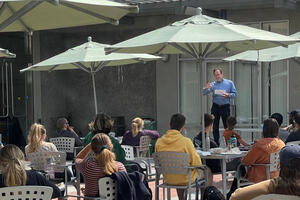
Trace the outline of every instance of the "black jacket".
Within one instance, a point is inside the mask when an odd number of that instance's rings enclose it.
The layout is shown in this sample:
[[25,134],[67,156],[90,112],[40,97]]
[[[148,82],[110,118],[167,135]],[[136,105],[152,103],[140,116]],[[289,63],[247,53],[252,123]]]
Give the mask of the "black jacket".
[[149,190],[143,182],[143,174],[139,172],[137,172],[127,173],[123,171],[121,172],[117,172],[111,175],[110,177],[115,180],[117,181],[117,188],[118,200],[141,200],[139,199],[147,200],[151,200],[152,198],[151,192]]

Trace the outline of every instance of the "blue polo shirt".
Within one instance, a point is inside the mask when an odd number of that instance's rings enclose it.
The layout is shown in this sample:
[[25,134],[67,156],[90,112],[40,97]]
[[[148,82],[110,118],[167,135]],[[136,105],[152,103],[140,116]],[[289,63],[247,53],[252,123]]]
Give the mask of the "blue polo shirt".
[[[210,93],[213,93],[213,103],[215,103],[219,105],[230,104],[230,99],[231,98],[235,98],[237,95],[237,91],[235,87],[233,82],[231,80],[225,79],[223,78],[221,82],[215,81],[211,83],[211,85],[212,87],[208,89],[204,88],[203,90],[203,94],[206,95]],[[230,98],[228,98],[224,98],[220,93],[223,91],[231,95],[230,96]]]

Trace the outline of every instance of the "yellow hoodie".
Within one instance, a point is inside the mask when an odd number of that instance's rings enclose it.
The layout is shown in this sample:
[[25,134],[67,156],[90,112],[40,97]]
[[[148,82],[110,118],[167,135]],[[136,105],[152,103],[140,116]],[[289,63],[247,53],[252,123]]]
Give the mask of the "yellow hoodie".
[[[155,145],[155,152],[163,152],[167,151],[174,152],[182,152],[186,153],[190,155],[190,165],[201,165],[201,161],[200,157],[197,153],[192,142],[189,138],[184,137],[179,131],[175,130],[168,130],[162,137],[158,139]],[[164,179],[167,184],[174,185],[188,185],[188,174],[186,175],[168,174],[164,174]],[[197,171],[193,170],[191,174],[192,182],[194,182],[197,176]]]

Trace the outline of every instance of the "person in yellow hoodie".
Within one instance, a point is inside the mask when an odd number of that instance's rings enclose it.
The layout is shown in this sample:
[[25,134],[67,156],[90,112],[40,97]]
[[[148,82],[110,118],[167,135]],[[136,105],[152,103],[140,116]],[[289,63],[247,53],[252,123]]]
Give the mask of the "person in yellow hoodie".
[[[196,151],[192,142],[189,138],[183,136],[182,133],[183,132],[186,118],[181,114],[177,113],[177,114],[172,115],[170,122],[170,129],[162,137],[157,140],[155,147],[155,152],[182,152],[186,153],[190,155],[190,165],[201,165],[201,161],[200,157]],[[188,175],[166,174],[164,174],[164,179],[167,184],[174,185],[188,185]],[[177,189],[177,193],[179,200],[184,200],[184,190],[180,189]],[[196,169],[192,171],[191,176],[192,182],[194,182],[198,174]]]

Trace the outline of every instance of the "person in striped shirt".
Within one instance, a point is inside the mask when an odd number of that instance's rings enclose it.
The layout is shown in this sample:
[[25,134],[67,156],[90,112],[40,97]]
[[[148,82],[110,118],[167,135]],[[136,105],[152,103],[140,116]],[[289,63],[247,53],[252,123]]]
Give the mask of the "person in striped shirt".
[[112,152],[113,146],[109,136],[103,133],[97,133],[92,139],[91,143],[87,145],[84,149],[80,151],[75,160],[75,163],[78,169],[82,174],[84,178],[85,188],[85,196],[92,197],[99,197],[99,191],[98,180],[102,177],[106,176],[119,171],[127,171],[122,163],[115,160],[115,154]]

